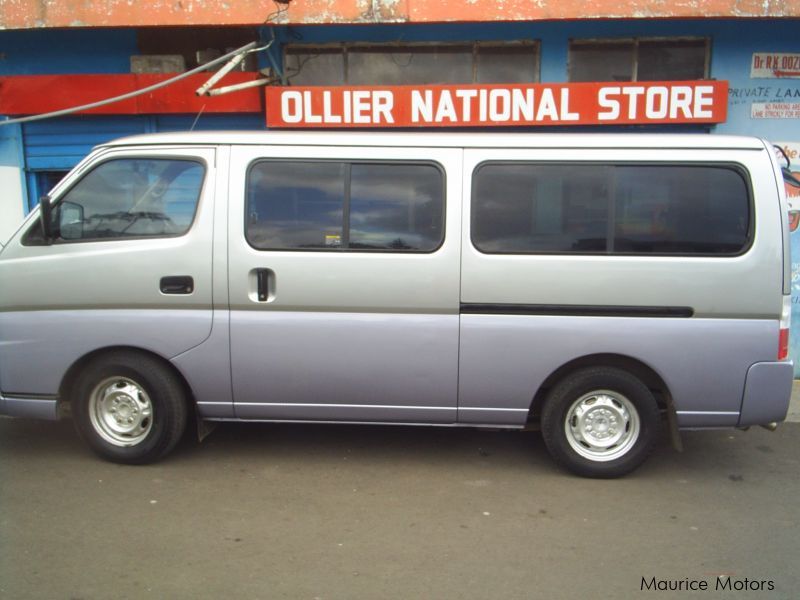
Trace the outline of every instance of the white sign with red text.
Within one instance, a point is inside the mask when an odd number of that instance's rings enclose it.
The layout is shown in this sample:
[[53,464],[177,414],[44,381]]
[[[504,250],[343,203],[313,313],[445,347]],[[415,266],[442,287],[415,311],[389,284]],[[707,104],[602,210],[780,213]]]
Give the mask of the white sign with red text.
[[751,118],[756,119],[800,119],[800,103],[779,103],[753,103],[751,106]]
[[752,54],[751,71],[750,78],[800,78],[800,53],[777,53],[760,52]]

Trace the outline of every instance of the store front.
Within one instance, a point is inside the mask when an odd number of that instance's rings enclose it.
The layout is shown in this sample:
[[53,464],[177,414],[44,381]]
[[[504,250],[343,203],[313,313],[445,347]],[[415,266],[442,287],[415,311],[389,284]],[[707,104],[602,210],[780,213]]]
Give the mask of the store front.
[[[800,108],[800,66],[792,62],[800,53],[793,21],[693,20],[564,21],[560,22],[344,26],[340,25],[261,28],[230,28],[205,45],[202,34],[174,36],[172,27],[143,30],[12,31],[1,34],[10,50],[0,65],[3,93],[0,97],[0,114],[10,117],[65,108],[131,89],[151,78],[168,78],[164,57],[183,59],[183,68],[194,67],[202,52],[222,51],[257,36],[265,44],[275,35],[275,43],[266,51],[252,57],[243,70],[228,75],[219,85],[261,77],[259,70],[274,67],[269,73],[275,84],[266,89],[309,86],[352,87],[512,84],[639,83],[621,94],[625,104],[616,107],[611,97],[606,119],[547,118],[552,111],[544,110],[544,118],[472,119],[450,119],[445,105],[442,119],[401,123],[345,123],[298,120],[303,126],[401,126],[413,128],[513,126],[518,129],[553,128],[660,130],[754,135],[789,144],[800,142],[800,125],[794,111]],[[93,145],[117,137],[139,133],[191,129],[265,129],[270,118],[275,125],[291,126],[265,112],[261,89],[251,89],[213,98],[194,98],[194,84],[206,80],[209,74],[199,74],[188,84],[166,88],[145,101],[114,103],[90,115],[75,115],[21,125],[18,136],[4,136],[5,143],[18,144],[23,163],[27,210],[57,177],[79,161]],[[636,91],[655,82],[728,82],[728,100],[724,118],[702,119],[690,114],[696,99],[679,95],[678,119],[624,119],[636,106]],[[157,59],[154,73],[131,73],[133,66],[149,56]],[[655,98],[655,111],[676,109]],[[30,75],[45,80],[30,87]],[[640,113],[644,113],[648,97],[642,96]]]

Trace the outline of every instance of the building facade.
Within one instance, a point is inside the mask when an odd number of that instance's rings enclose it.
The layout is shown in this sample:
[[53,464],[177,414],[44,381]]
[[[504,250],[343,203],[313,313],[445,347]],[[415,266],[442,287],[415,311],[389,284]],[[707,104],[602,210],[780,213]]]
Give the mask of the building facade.
[[[263,129],[285,123],[278,93],[320,85],[333,94],[350,89],[398,89],[411,85],[440,94],[443,87],[476,103],[415,107],[427,120],[390,123],[406,127],[504,127],[527,131],[668,131],[755,135],[781,145],[800,171],[800,0],[691,0],[679,3],[598,0],[593,3],[514,0],[244,0],[227,4],[208,0],[143,3],[103,0],[85,2],[17,0],[0,4],[0,120],[13,120],[99,101],[162,82],[255,40],[259,47],[214,87],[259,81],[268,84],[217,96],[197,96],[195,92],[212,74],[202,71],[151,93],[74,114],[0,126],[0,241],[8,237],[39,199],[96,144],[129,134],[192,129]],[[388,122],[346,123],[347,115],[324,106],[320,95],[302,116],[302,94],[283,101],[293,126],[389,126]],[[604,104],[608,119],[570,119],[576,108],[564,105],[563,88],[574,96],[598,81],[627,102],[623,105]],[[479,108],[480,90],[506,86],[493,106]],[[662,118],[629,121],[634,101]],[[504,105],[531,89],[540,104]],[[714,111],[703,105],[699,90],[714,88]],[[545,93],[554,93],[552,111],[563,111],[556,119],[541,104]],[[800,355],[800,313],[793,337],[795,361]],[[501,118],[519,108],[519,118]],[[465,106],[473,115],[464,120]],[[792,271],[800,278],[800,263]]]

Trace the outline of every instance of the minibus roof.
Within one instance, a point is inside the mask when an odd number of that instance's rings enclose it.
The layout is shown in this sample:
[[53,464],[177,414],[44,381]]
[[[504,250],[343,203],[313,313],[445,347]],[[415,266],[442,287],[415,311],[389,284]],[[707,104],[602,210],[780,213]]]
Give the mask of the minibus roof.
[[579,133],[525,133],[463,132],[455,133],[423,131],[417,132],[388,132],[384,130],[367,132],[337,131],[215,131],[162,133],[131,136],[109,142],[100,146],[183,145],[280,145],[321,146],[425,147],[486,148],[614,148],[715,149],[740,149],[765,150],[765,143],[758,138],[734,136],[699,134]]

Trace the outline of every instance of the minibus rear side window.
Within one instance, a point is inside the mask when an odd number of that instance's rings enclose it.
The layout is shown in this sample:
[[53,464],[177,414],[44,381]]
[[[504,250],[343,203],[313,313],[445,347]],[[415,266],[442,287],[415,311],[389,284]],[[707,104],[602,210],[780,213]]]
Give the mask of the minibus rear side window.
[[749,246],[751,227],[749,186],[739,168],[727,165],[484,163],[474,172],[472,195],[472,242],[480,252],[501,254],[532,253],[699,255],[737,255]]
[[613,251],[617,253],[664,254],[730,255],[739,253],[748,244],[749,214],[748,188],[741,174],[736,170],[727,167],[673,166],[615,166],[615,229],[613,237]]
[[399,162],[366,162],[261,160],[252,165],[247,176],[245,236],[250,245],[259,250],[318,250],[353,251],[432,252],[440,246],[443,238],[444,184],[442,171],[437,165]]

